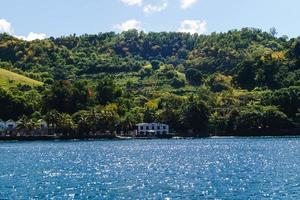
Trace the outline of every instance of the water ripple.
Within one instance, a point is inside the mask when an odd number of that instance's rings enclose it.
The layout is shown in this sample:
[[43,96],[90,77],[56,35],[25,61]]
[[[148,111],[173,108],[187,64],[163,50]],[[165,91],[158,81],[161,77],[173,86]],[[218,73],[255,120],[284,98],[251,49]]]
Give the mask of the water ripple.
[[0,143],[0,199],[300,199],[300,156],[300,138],[221,138],[219,139],[182,140],[117,141],[71,142],[42,142]]

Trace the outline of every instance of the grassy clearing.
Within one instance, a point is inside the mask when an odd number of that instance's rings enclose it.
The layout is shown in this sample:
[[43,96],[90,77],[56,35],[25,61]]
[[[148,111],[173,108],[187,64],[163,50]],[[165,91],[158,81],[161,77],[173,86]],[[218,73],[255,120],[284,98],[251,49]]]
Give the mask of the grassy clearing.
[[18,85],[19,84],[23,84],[31,86],[39,86],[43,85],[43,83],[32,79],[16,73],[0,68],[0,87],[6,88],[7,89]]

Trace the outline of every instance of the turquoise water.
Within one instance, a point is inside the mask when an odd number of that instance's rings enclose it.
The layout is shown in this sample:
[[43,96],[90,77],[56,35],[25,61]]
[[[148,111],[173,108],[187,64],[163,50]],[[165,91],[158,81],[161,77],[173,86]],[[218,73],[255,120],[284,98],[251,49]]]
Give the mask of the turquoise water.
[[0,142],[0,199],[273,199],[300,199],[300,138],[220,138],[218,139],[179,140],[143,140],[121,141],[85,141],[63,142]]

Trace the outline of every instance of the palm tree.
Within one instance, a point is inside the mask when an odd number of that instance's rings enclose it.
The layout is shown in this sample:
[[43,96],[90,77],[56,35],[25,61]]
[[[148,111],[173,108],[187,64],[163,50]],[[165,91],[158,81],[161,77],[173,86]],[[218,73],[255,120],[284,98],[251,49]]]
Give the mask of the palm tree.
[[53,111],[49,111],[45,116],[45,118],[44,118],[47,123],[49,127],[50,133],[51,131],[55,133],[57,126],[57,125],[59,121],[59,113],[55,110],[51,110]]
[[37,121],[33,119],[29,119],[28,124],[27,122],[28,129],[33,135],[33,132],[37,130],[38,128],[39,130],[39,125],[38,121]]
[[27,116],[23,115],[17,122],[17,126],[16,128],[18,132],[23,134],[28,132],[29,130],[28,121],[29,123],[29,118]]
[[85,115],[81,115],[83,116],[80,116],[77,122],[78,131],[80,131],[79,135],[80,134],[87,133],[90,131],[90,125],[88,116]]
[[94,133],[99,129],[99,125],[100,119],[99,114],[96,109],[92,109],[87,116],[86,119],[85,118],[89,131],[92,131]]
[[89,118],[90,112],[85,110],[81,110],[74,114],[72,117],[73,120],[76,125],[76,130],[79,135],[84,135],[90,131],[91,129]]
[[60,115],[59,120],[57,124],[57,128],[61,131],[62,131],[63,134],[67,134],[68,135],[75,129],[75,125],[72,118],[69,114],[63,113],[61,114]]

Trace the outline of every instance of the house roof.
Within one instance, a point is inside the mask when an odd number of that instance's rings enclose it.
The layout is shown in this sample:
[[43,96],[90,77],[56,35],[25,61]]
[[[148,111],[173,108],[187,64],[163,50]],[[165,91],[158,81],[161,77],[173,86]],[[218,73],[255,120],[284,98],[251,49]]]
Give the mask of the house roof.
[[150,125],[164,125],[169,126],[167,124],[159,123],[140,123],[135,125],[138,125],[136,126]]

